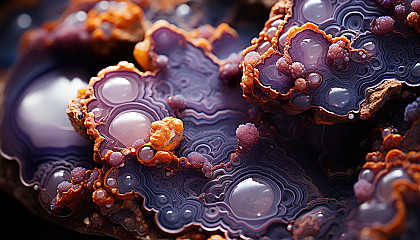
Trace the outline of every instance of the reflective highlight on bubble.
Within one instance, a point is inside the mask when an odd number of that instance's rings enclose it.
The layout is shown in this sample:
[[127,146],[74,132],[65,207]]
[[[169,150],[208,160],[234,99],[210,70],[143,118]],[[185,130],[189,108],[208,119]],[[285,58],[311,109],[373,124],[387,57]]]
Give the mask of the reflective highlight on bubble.
[[272,189],[266,182],[252,178],[249,178],[242,181],[236,185],[230,194],[229,198],[229,202],[231,207],[235,214],[241,217],[255,218],[256,217],[263,217],[269,214],[273,206],[274,202],[274,194]]
[[129,80],[123,77],[112,77],[105,82],[101,90],[104,97],[104,98],[112,103],[118,104],[119,103],[128,102],[133,100],[137,97],[138,93],[138,88],[134,81],[129,81]]
[[133,111],[128,111],[118,114],[112,121],[109,128],[109,133],[114,137],[120,141],[124,146],[130,146],[138,139],[143,139],[148,137],[150,130],[150,125],[151,123],[149,119],[141,113]]
[[327,6],[324,1],[325,0],[306,0],[304,4],[302,9],[303,15],[308,21],[311,21],[315,23],[319,23],[323,20],[328,16],[327,7]]

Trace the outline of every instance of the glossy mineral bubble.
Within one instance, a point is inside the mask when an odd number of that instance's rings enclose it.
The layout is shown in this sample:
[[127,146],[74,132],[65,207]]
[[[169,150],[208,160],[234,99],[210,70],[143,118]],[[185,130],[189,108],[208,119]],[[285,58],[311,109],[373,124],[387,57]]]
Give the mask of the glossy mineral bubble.
[[[36,79],[36,83],[29,85],[23,94],[21,99],[17,107],[17,121],[18,125],[23,131],[27,133],[33,144],[37,147],[64,147],[72,145],[84,145],[88,142],[75,132],[66,115],[60,114],[67,106],[68,99],[73,97],[76,90],[82,87],[86,86],[86,82],[80,79],[79,74],[74,74],[79,69],[66,68],[58,70],[53,70]],[[69,89],[65,93],[61,89]],[[82,78],[86,79],[86,75]]]
[[[97,128],[99,132],[105,139],[101,144],[99,149],[103,156],[109,150],[114,150],[119,147],[131,147],[137,139],[145,139],[149,138],[150,124],[167,116],[173,116],[182,120],[184,124],[184,130],[183,139],[175,152],[179,156],[186,156],[192,152],[197,152],[205,156],[214,165],[228,160],[228,153],[233,151],[237,141],[235,133],[236,127],[241,123],[247,122],[247,117],[245,113],[250,107],[241,97],[239,87],[225,85],[218,77],[219,65],[215,62],[202,50],[186,40],[184,36],[168,27],[162,27],[155,30],[150,36],[151,41],[155,42],[154,53],[158,56],[167,56],[167,66],[152,74],[145,74],[134,71],[121,69],[116,71],[110,71],[93,84],[95,99],[87,103],[88,111],[94,113],[95,119],[99,124]],[[184,105],[171,105],[169,99],[176,99],[172,96],[183,99]],[[174,42],[180,43],[174,46]]]
[[117,104],[134,100],[137,97],[138,93],[138,89],[134,80],[129,80],[125,78],[121,77],[115,77],[107,80],[102,87],[101,90],[103,94],[104,100],[108,101],[112,104],[113,103]]
[[[146,209],[157,211],[156,219],[159,227],[167,232],[176,233],[181,231],[190,224],[199,225],[209,230],[219,229],[234,237],[240,234],[254,238],[260,238],[274,222],[281,223],[293,219],[299,211],[305,208],[307,203],[321,196],[316,187],[308,182],[303,184],[302,179],[308,179],[304,171],[294,160],[287,157],[284,150],[269,138],[260,138],[257,144],[252,147],[249,151],[239,155],[232,163],[233,167],[226,167],[216,170],[209,179],[193,170],[184,171],[180,174],[169,174],[161,168],[140,166],[134,157],[127,156],[123,167],[118,168],[118,188],[121,193],[127,193],[133,190],[143,196],[145,200],[144,204]],[[127,180],[127,176],[131,179],[136,179],[137,185]]]
[[143,147],[139,150],[138,157],[143,160],[146,161],[147,161],[151,160],[154,156],[154,151],[151,147],[147,146]]
[[411,179],[407,173],[402,169],[397,169],[390,171],[378,181],[377,190],[376,194],[379,199],[384,202],[386,202],[390,200],[391,195],[393,186],[392,185],[395,180],[400,179],[406,179],[410,181],[411,181]]
[[145,139],[149,137],[150,127],[151,121],[145,116],[142,113],[134,111],[126,111],[120,113],[114,118],[110,124],[109,129],[109,134],[113,137],[119,141],[126,147],[130,146],[138,139]]
[[331,9],[331,3],[328,2],[330,1],[320,0],[305,0],[303,6],[302,11],[303,17],[307,19],[309,21],[316,22],[320,22],[326,18],[327,18],[329,14],[328,14]]
[[270,209],[274,207],[274,193],[271,187],[267,183],[262,180],[252,178],[248,178],[235,185],[229,196],[229,202],[232,209],[234,213],[240,217],[248,218],[263,217],[270,213]]
[[[20,166],[20,179],[27,186],[36,184],[41,191],[39,195],[41,206],[48,210],[52,199],[56,194],[57,185],[62,181],[71,179],[71,169],[80,164],[91,167],[92,144],[76,133],[65,114],[69,98],[73,97],[78,88],[86,86],[87,76],[86,69],[79,65],[65,65],[62,60],[58,59],[47,51],[41,49],[31,51],[21,57],[10,74],[6,87],[2,111],[0,138],[1,153],[4,157],[17,160]],[[22,66],[27,70],[21,71]]]

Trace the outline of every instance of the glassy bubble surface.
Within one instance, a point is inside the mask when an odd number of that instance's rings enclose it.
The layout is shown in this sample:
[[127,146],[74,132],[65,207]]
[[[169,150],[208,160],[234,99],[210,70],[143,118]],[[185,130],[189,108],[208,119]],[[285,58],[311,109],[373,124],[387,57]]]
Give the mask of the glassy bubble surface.
[[350,100],[350,94],[348,89],[339,87],[332,87],[328,93],[326,100],[329,104],[335,107],[339,108],[343,108]]
[[319,23],[326,18],[328,14],[327,10],[327,6],[323,0],[307,0],[304,4],[302,10],[303,15],[306,19],[315,23]]
[[267,216],[272,208],[274,203],[274,194],[272,188],[265,182],[259,179],[248,178],[237,184],[232,191],[229,198],[230,205],[235,214],[241,217],[249,218],[262,217]]
[[135,82],[131,81],[130,82],[127,78],[121,77],[114,77],[109,79],[104,83],[104,84],[102,88],[102,93],[104,97],[104,98],[113,103],[119,104],[118,103],[128,102],[133,100],[137,97],[138,93],[138,88]]
[[178,222],[179,220],[179,215],[176,211],[170,210],[168,210],[165,215],[166,218],[169,222],[174,223]]
[[137,184],[137,182],[136,177],[130,174],[127,174],[123,179],[123,184],[126,186],[132,186]]
[[41,76],[34,84],[30,85],[22,97],[18,106],[17,117],[18,126],[27,133],[35,146],[40,147],[55,147],[78,146],[86,145],[88,141],[75,132],[66,114],[65,113],[69,99],[73,98],[75,93],[79,89],[87,85],[80,77],[80,75],[76,74],[77,70],[70,68],[52,71]]
[[300,44],[300,46],[304,54],[304,60],[305,58],[304,65],[308,67],[315,65],[318,61],[319,57],[320,57],[323,50],[323,46],[318,41],[308,38],[309,39],[304,39]]
[[151,160],[154,156],[154,151],[150,146],[146,146],[142,148],[141,148],[138,153],[138,157],[143,160],[146,161],[147,161]]
[[386,202],[390,201],[391,199],[391,195],[394,190],[394,188],[393,184],[396,180],[401,179],[406,179],[411,181],[409,176],[407,174],[403,169],[396,169],[394,170],[393,170],[388,173],[378,181],[377,190],[377,194],[380,200]]
[[315,73],[311,73],[308,75],[308,79],[310,83],[314,85],[318,85],[321,81],[321,76],[319,74]]
[[302,93],[303,94],[296,95],[292,100],[292,104],[298,107],[305,108],[309,107],[311,103],[311,98],[308,94]]
[[368,42],[364,44],[363,47],[365,50],[369,51],[373,51],[375,48],[375,44],[372,42]]
[[412,75],[416,77],[420,77],[420,63],[416,63],[415,66],[412,67]]
[[150,127],[151,121],[144,115],[138,112],[132,111],[126,111],[128,112],[123,112],[116,116],[111,123],[109,129],[109,133],[114,137],[120,141],[124,146],[130,146],[138,139],[143,139],[148,137],[150,131]]

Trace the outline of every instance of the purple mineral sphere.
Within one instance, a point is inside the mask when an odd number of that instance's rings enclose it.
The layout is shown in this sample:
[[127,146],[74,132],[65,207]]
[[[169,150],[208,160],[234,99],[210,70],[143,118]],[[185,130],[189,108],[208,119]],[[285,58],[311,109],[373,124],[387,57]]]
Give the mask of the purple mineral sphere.
[[383,16],[373,20],[371,24],[371,30],[376,34],[381,35],[389,32],[394,28],[394,24],[395,22],[393,18],[389,16]]
[[85,179],[85,175],[86,169],[82,167],[78,167],[74,168],[71,172],[73,184],[74,183],[76,184],[81,182]]
[[248,148],[250,147],[257,141],[259,133],[258,134],[258,130],[253,123],[247,123],[245,124],[240,124],[236,130],[236,135],[238,139],[238,142],[239,146],[246,148]]
[[110,155],[110,159],[109,161],[111,165],[116,166],[117,166],[123,163],[124,161],[124,156],[119,152],[114,152]]

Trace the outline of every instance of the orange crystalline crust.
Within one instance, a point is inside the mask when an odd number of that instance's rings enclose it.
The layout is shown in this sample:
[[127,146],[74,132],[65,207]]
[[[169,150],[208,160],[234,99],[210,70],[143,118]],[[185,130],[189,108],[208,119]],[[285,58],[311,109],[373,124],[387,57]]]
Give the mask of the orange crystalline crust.
[[156,121],[151,124],[150,137],[150,141],[154,146],[156,150],[162,150],[166,151],[173,150],[182,138],[183,127],[183,123],[181,120],[171,117],[167,117],[160,121]]

